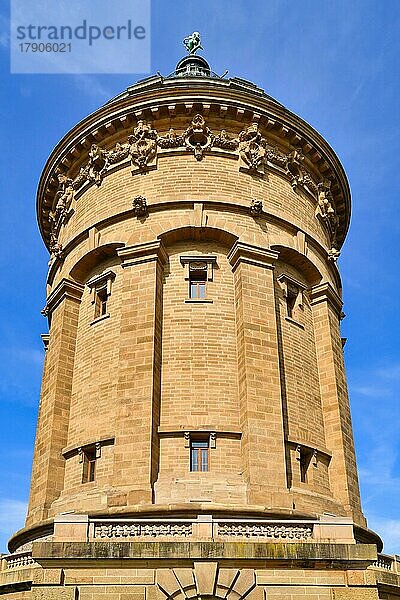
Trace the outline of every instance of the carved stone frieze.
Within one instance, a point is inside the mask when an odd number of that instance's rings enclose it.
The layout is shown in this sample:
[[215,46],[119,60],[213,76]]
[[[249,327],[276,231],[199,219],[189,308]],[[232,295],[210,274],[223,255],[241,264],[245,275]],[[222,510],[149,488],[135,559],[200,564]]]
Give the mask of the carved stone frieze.
[[94,532],[94,538],[109,538],[125,538],[148,537],[170,536],[177,537],[186,537],[192,535],[192,523],[148,523],[150,522],[142,523],[138,522],[130,523],[131,522],[124,523],[118,522],[116,523],[95,523]]
[[108,161],[110,165],[115,164],[123,160],[128,157],[129,153],[129,144],[127,143],[123,144],[117,143],[114,149],[108,152]]
[[138,195],[133,199],[132,204],[133,208],[133,212],[136,217],[143,217],[147,215],[148,213],[148,207],[146,198],[144,196]]
[[252,523],[226,523],[220,522],[218,525],[218,535],[223,536],[230,536],[251,538],[255,537],[259,537],[275,539],[296,540],[304,540],[311,539],[313,534],[313,525],[296,525],[274,524]]
[[[81,167],[79,172],[73,180],[65,174],[58,175],[58,186],[48,218],[50,225],[50,239],[51,259],[62,257],[62,247],[58,242],[61,226],[71,213],[70,209],[76,192],[84,183],[91,182],[99,186],[111,166],[129,159],[131,164],[132,174],[143,172],[156,165],[157,149],[180,149],[192,152],[197,161],[201,161],[206,153],[218,148],[239,155],[239,168],[253,174],[263,174],[267,165],[273,165],[287,174],[294,190],[301,186],[314,196],[317,202],[315,214],[322,222],[326,223],[331,234],[332,244],[329,256],[330,260],[336,260],[339,254],[337,241],[338,219],[334,206],[329,179],[317,184],[305,165],[305,158],[301,149],[296,148],[287,155],[273,147],[261,133],[258,122],[254,122],[240,132],[237,137],[230,137],[224,128],[217,135],[212,132],[201,114],[195,114],[185,132],[177,133],[172,127],[164,136],[158,136],[157,131],[144,120],[139,120],[126,141],[117,142],[112,149],[106,150],[95,144],[91,146],[87,163]],[[134,215],[139,216],[146,216],[148,206],[135,198],[133,202]],[[259,201],[252,201],[249,212],[254,216],[261,214],[263,209]]]
[[210,129],[206,125],[205,121],[202,115],[196,114],[193,118],[191,123],[184,133],[184,140],[187,149],[193,151],[195,157],[198,161],[202,160],[205,152],[212,148],[214,137]]
[[238,139],[234,138],[230,138],[225,130],[221,130],[220,134],[214,137],[213,143],[213,147],[214,147],[226,150],[230,150],[232,151],[237,150],[239,143]]
[[173,128],[170,128],[168,132],[165,136],[159,136],[157,139],[157,143],[160,148],[165,149],[172,148],[176,148],[180,147],[184,145],[184,135],[177,135]]
[[155,161],[157,153],[157,133],[145,120],[139,120],[131,135],[128,138],[128,154],[131,160],[132,174],[138,169],[140,171],[146,171]]

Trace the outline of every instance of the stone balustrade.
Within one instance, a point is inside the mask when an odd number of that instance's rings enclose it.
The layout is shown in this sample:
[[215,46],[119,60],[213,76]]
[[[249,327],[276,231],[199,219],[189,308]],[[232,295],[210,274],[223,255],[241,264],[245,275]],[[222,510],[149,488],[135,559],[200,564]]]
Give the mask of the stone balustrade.
[[35,564],[31,551],[26,551],[24,552],[16,553],[8,555],[3,558],[3,566],[2,570],[8,570],[20,568],[26,568],[31,566]]
[[400,557],[397,555],[391,556],[393,555],[386,555],[378,552],[378,558],[374,563],[372,567],[385,570],[400,574]]

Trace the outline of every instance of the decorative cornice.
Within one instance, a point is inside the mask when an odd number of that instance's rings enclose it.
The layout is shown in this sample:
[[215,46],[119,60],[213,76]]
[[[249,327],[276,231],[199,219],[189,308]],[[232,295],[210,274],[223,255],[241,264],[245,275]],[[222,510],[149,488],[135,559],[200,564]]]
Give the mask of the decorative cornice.
[[274,262],[278,259],[279,253],[271,250],[245,243],[240,241],[236,241],[229,253],[227,257],[234,271],[241,262],[242,262],[270,269],[274,269]]
[[84,286],[70,280],[64,278],[61,281],[47,299],[46,305],[44,311],[42,311],[46,313],[46,316],[51,314],[55,309],[64,299],[69,298],[78,301],[80,301],[82,294],[83,294]]
[[135,265],[153,261],[159,261],[163,265],[167,260],[167,254],[161,240],[154,240],[154,241],[138,244],[116,250],[118,255],[122,260],[122,267],[124,268]]
[[[49,243],[50,225],[42,220],[42,208],[47,215],[52,207],[54,195],[57,191],[57,174],[64,175],[74,169],[77,159],[82,166],[82,158],[93,144],[100,143],[116,133],[121,133],[147,119],[152,121],[160,118],[200,113],[238,122],[243,121],[243,132],[255,121],[263,133],[280,139],[289,150],[280,167],[294,186],[306,184],[307,180],[302,171],[304,164],[301,154],[317,173],[317,179],[331,179],[334,203],[340,222],[338,230],[337,243],[340,248],[348,227],[350,212],[350,192],[345,174],[335,154],[324,139],[304,121],[289,111],[254,85],[238,79],[224,80],[202,79],[180,81],[176,78],[168,79],[153,77],[132,87],[75,126],[55,148],[46,165],[39,185],[38,196],[38,213],[42,234]],[[215,145],[233,151],[232,140],[223,132],[214,135]],[[196,143],[192,151],[198,151]]]
[[342,310],[343,304],[341,297],[337,293],[331,285],[330,283],[323,283],[313,287],[310,291],[310,296],[311,304],[314,305],[318,304],[322,302],[326,302],[330,304],[340,315]]

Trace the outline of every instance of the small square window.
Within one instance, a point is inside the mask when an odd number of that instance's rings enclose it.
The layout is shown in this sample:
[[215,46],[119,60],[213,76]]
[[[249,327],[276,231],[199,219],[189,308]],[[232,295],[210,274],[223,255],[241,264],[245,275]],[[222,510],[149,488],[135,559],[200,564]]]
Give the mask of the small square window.
[[89,447],[84,450],[83,455],[84,453],[83,460],[83,466],[82,483],[92,482],[95,481],[96,475],[96,464],[97,458],[95,446]]
[[190,471],[195,472],[204,472],[209,471],[209,438],[205,439],[192,439],[190,443]]

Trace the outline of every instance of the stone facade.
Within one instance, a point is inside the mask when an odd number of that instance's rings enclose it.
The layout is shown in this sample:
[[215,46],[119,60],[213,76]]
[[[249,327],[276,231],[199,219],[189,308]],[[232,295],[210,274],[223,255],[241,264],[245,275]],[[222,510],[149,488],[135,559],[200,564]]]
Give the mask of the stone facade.
[[203,76],[152,77],[127,90],[71,130],[52,153],[40,180],[37,205],[40,229],[50,254],[45,313],[49,324],[28,514],[25,528],[14,535],[0,573],[0,591],[13,599],[125,600],[215,597],[237,600],[400,598],[397,560],[379,555],[381,540],[367,529],[361,507],[340,333],[341,283],[336,263],[350,220],[350,194],[345,174],[333,150],[311,127],[247,81],[215,78],[202,58]]

